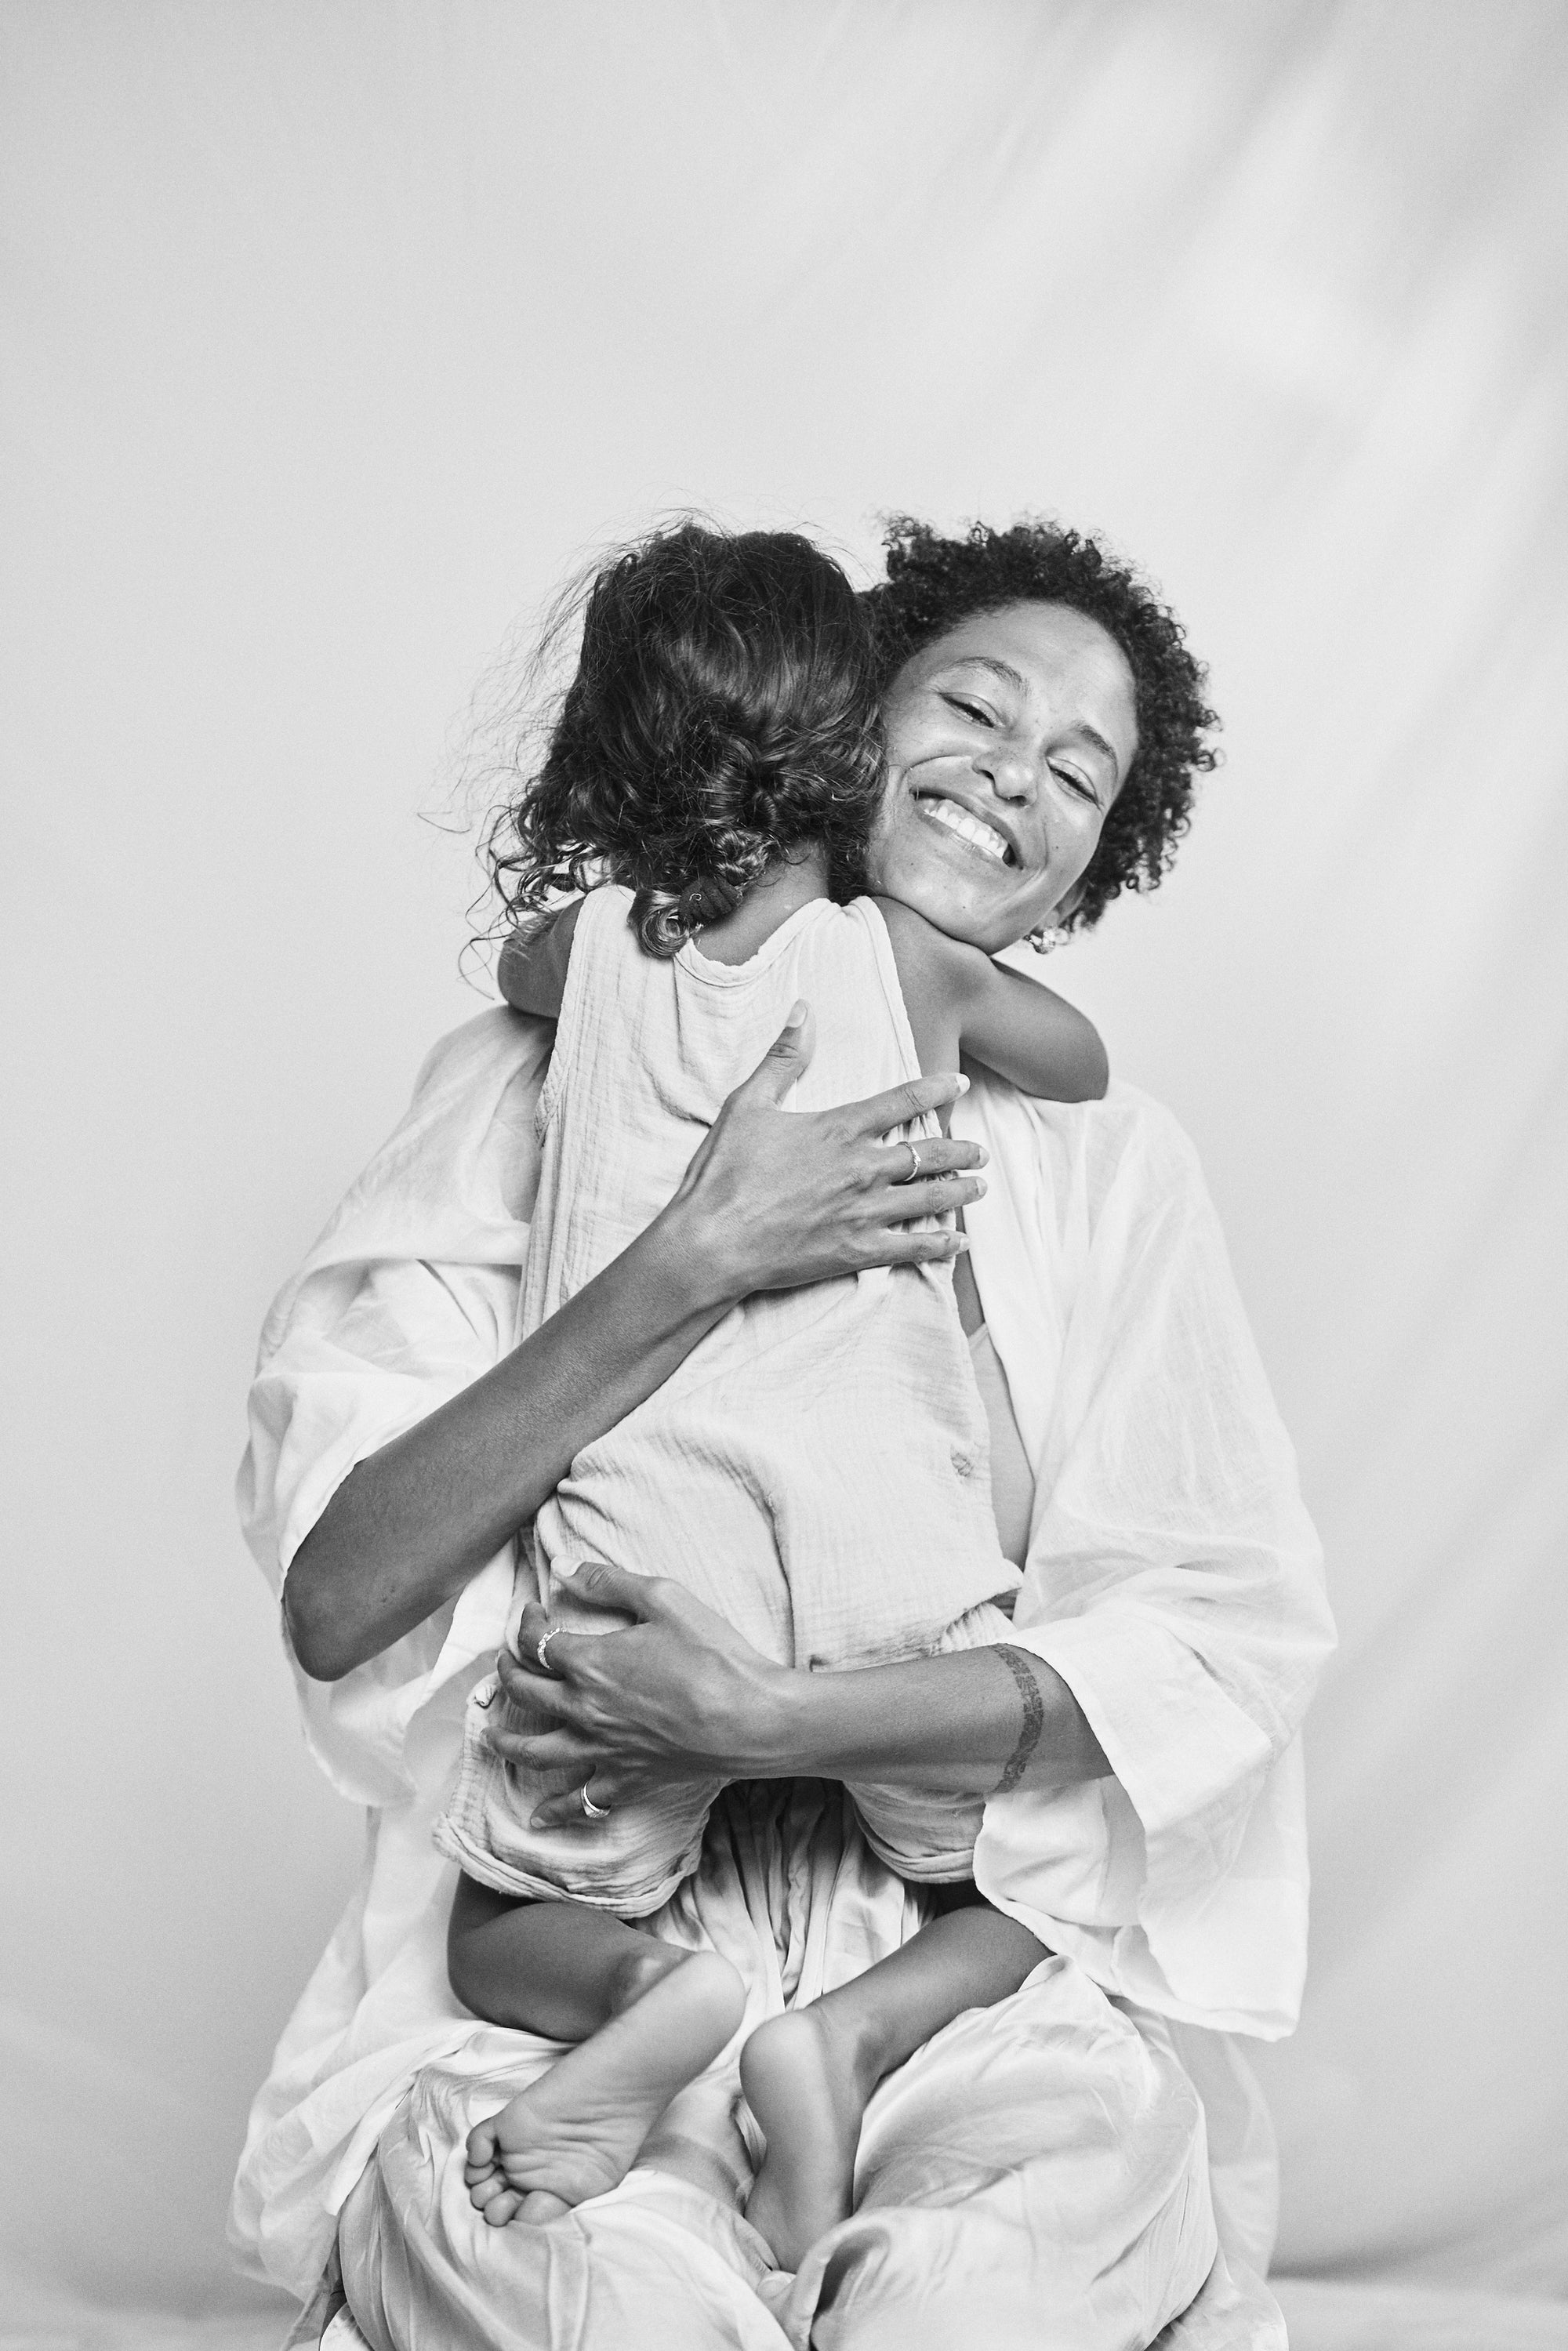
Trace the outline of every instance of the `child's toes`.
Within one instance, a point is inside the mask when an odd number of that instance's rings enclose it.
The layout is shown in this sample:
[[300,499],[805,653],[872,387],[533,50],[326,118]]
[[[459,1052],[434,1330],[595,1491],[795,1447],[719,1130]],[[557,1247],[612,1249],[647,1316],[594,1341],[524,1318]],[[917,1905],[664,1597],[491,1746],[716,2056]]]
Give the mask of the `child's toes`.
[[493,2170],[486,2174],[468,2179],[467,2184],[471,2201],[476,2209],[485,2211],[499,2197],[505,2195],[512,2198],[514,2204],[517,2200],[516,2193],[500,2172]]
[[466,2144],[466,2159],[468,2167],[476,2170],[488,2170],[496,2163],[497,2149],[497,2135],[492,2119],[476,2125],[468,2135]]
[[507,2225],[517,2211],[523,2199],[517,2191],[504,2188],[482,2207],[483,2219],[487,2225],[497,2228]]
[[548,2190],[538,2189],[530,2191],[521,2199],[518,2216],[526,2224],[545,2225],[569,2212],[571,2208],[564,2199]]

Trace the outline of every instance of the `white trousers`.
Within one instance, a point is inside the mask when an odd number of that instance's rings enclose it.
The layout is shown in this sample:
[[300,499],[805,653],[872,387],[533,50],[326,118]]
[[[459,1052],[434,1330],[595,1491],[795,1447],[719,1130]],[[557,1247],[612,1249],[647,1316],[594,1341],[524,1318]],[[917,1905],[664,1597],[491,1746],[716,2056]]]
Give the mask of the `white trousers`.
[[1283,2325],[1267,2293],[1218,2252],[1201,2103],[1158,2022],[1124,2013],[1063,1957],[1049,1957],[1010,2000],[961,2015],[879,2088],[864,2117],[852,2215],[821,2241],[798,2275],[779,2272],[741,2210],[756,2144],[735,2071],[740,2040],[760,2018],[819,1995],[897,1946],[920,1922],[918,1903],[868,1850],[840,1789],[805,1782],[730,1789],[715,1807],[700,1870],[649,1927],[672,1941],[722,1949],[748,1984],[747,2021],[729,2050],[673,2102],[622,2187],[548,2227],[486,2227],[462,2180],[466,2132],[558,2056],[558,2045],[496,2027],[451,2061],[424,2069],[392,2118],[340,2219],[340,2251],[350,2312],[374,2351],[1284,2351]]

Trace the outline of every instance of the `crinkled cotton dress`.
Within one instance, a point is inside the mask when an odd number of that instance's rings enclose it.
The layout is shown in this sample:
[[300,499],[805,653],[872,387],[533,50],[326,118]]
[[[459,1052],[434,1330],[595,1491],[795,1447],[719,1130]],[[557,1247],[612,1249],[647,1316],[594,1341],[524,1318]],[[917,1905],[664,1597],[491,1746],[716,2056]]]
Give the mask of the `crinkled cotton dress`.
[[[579,1456],[537,1517],[523,1574],[558,1622],[591,1634],[619,1621],[575,1602],[571,1578],[590,1560],[673,1581],[719,1614],[769,1661],[818,1670],[887,1662],[1006,1639],[1019,1573],[1001,1551],[990,1502],[986,1416],[954,1297],[951,1264],[902,1265],[747,1299],[732,1309],[653,1394]],[[632,891],[606,884],[582,900],[537,1124],[542,1155],[519,1326],[526,1337],[594,1279],[667,1205],[737,1080],[769,1050],[798,999],[816,1007],[815,1049],[792,1102],[804,1112],[868,1098],[922,1074],[884,918],[871,898],[802,904],[742,964],[717,964],[689,941],[670,959],[648,955],[631,924]],[[457,1791],[437,1827],[437,1844],[472,1876],[508,1896],[580,1901],[626,1917],[658,1910],[696,1867],[716,1781],[635,1792],[603,1821],[535,1831],[530,1816],[551,1784],[495,1754],[487,1734],[509,1708],[504,1689],[489,1676],[470,1698]],[[928,1883],[967,1877],[983,1806],[970,1795],[877,1782],[851,1786],[857,1820],[875,1853],[902,1876]]]

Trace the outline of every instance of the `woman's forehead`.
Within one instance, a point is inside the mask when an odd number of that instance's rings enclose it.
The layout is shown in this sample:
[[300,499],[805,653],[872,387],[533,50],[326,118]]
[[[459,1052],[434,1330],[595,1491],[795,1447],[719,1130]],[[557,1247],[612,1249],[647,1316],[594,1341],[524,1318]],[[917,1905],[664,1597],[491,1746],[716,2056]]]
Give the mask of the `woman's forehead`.
[[1068,604],[1022,601],[965,617],[912,655],[897,676],[894,687],[923,684],[950,671],[991,678],[1030,702],[1039,702],[1062,716],[1072,715],[1094,720],[1124,747],[1127,760],[1136,744],[1135,688],[1131,668],[1120,646],[1099,622]]

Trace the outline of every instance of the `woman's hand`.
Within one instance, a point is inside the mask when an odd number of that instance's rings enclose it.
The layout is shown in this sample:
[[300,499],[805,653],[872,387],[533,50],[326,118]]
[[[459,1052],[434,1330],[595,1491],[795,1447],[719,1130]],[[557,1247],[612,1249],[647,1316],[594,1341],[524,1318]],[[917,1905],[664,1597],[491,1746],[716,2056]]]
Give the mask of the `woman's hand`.
[[918,1079],[860,1103],[810,1114],[779,1107],[810,1060],[811,1021],[804,1006],[752,1075],[727,1099],[673,1199],[635,1240],[494,1368],[351,1470],[300,1546],[288,1573],[284,1606],[295,1654],[306,1674],[332,1681],[377,1654],[452,1597],[540,1507],[579,1454],[653,1395],[734,1304],[754,1290],[788,1288],[885,1264],[955,1258],[964,1237],[943,1226],[913,1231],[909,1221],[962,1207],[981,1192],[979,1147],[937,1136],[919,1143],[922,1180],[906,1184],[911,1148],[878,1141],[890,1128],[951,1102],[965,1082],[956,1075]]
[[909,1183],[909,1146],[881,1142],[890,1129],[950,1105],[968,1082],[956,1072],[915,1079],[861,1102],[815,1113],[784,1111],[779,1104],[810,1062],[815,1029],[809,1007],[799,1003],[794,1017],[752,1076],[728,1097],[659,1223],[681,1227],[696,1262],[706,1268],[727,1304],[758,1290],[787,1289],[879,1266],[954,1259],[967,1246],[963,1235],[947,1228],[912,1230],[914,1222],[966,1207],[987,1188],[978,1173],[988,1155],[979,1145],[943,1135],[919,1141],[920,1180]]
[[[630,1627],[593,1635],[555,1628],[537,1604],[523,1612],[517,1658],[503,1653],[497,1673],[528,1729],[495,1728],[488,1735],[496,1753],[565,1781],[564,1792],[543,1799],[532,1817],[533,1826],[583,1825],[582,1792],[608,1811],[650,1787],[685,1782],[803,1776],[891,1782],[981,1796],[1022,1784],[1051,1788],[1108,1775],[1111,1767],[1071,1689],[1050,1665],[1010,1643],[888,1665],[815,1673],[773,1665],[716,1614],[671,1581],[636,1576],[600,1562],[582,1567],[570,1581],[576,1597],[633,1619]],[[539,1643],[549,1635],[546,1666],[538,1665]]]
[[[518,1633],[519,1658],[502,1652],[497,1671],[513,1707],[533,1726],[527,1733],[496,1727],[489,1743],[503,1757],[570,1780],[568,1792],[543,1801],[533,1816],[535,1827],[582,1822],[580,1790],[587,1786],[594,1803],[612,1809],[650,1783],[757,1775],[768,1756],[766,1732],[794,1675],[768,1662],[717,1614],[671,1581],[632,1575],[605,1564],[589,1564],[570,1579],[575,1596],[636,1620],[629,1628],[594,1635],[551,1628],[545,1610],[534,1604],[525,1610]],[[546,1666],[537,1664],[539,1642],[550,1635]]]

